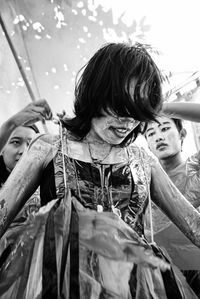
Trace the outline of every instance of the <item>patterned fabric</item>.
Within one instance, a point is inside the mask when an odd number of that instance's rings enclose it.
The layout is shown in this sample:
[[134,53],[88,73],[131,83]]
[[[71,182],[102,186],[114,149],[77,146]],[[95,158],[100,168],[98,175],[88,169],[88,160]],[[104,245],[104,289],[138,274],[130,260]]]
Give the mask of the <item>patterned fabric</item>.
[[[154,239],[158,245],[165,248],[175,264],[182,270],[189,284],[195,292],[200,299],[200,250],[190,242],[174,224],[170,221],[168,217],[164,215],[160,209],[156,205],[152,203],[153,228],[154,230]],[[198,209],[200,205],[200,151],[194,155],[188,158],[186,161],[179,165],[168,173],[169,177],[175,185],[194,207]],[[146,226],[145,233],[148,238],[149,235],[150,225],[147,223]],[[146,217],[148,222],[149,217],[149,210]]]
[[[168,175],[172,181],[175,185],[191,204],[197,209],[200,205],[200,187],[199,189],[200,183],[200,151],[198,153],[189,158],[184,162],[168,173]],[[175,229],[175,226],[171,222],[167,216],[152,202],[153,225],[153,229],[155,234],[159,233],[164,229],[172,225]],[[150,227],[148,222],[149,218],[149,213],[146,217],[147,225],[145,234],[148,235]],[[164,245],[159,243],[158,243],[160,245]]]
[[[112,211],[112,205],[121,211],[121,215],[123,220],[133,228],[139,235],[143,235],[143,215],[148,202],[148,188],[150,180],[150,165],[144,151],[136,146],[131,146],[129,149],[130,160],[128,164],[127,162],[111,165],[101,164],[93,164],[75,160],[68,157],[65,153],[65,163],[67,184],[73,194],[80,202],[86,208],[97,210],[97,204],[102,205],[104,211]],[[62,158],[61,147],[59,147],[58,152],[54,159],[54,164],[57,192],[58,198],[63,198],[64,194],[63,167],[63,162]],[[140,164],[141,156],[143,156],[144,165]]]
[[[23,208],[16,217],[15,220],[13,224],[13,226],[15,222],[21,222],[25,221],[30,214],[38,212],[41,205],[40,204],[40,194],[39,187],[26,203]],[[3,159],[3,157],[1,154],[0,159],[0,188],[4,187],[3,186],[10,174],[7,170]]]
[[[156,299],[186,298],[196,299],[196,297],[175,267],[171,267],[168,256],[155,246],[150,246],[142,236],[143,232],[143,216],[148,200],[148,191],[153,167],[151,158],[144,151],[133,145],[128,148],[129,161],[115,164],[104,165],[82,162],[77,159],[69,158],[66,151],[62,154],[60,141],[53,145],[57,147],[54,159],[55,182],[57,197],[53,201],[51,197],[48,203],[40,208],[39,212],[29,216],[25,223],[10,231],[11,235],[15,241],[11,249],[6,246],[6,237],[0,244],[0,298],[5,299],[15,299],[20,298],[29,299],[60,298],[67,299]],[[40,152],[44,153],[45,142],[39,142],[39,145],[35,144],[34,150],[31,154],[33,161],[27,161],[31,164],[34,160],[34,152],[40,160]],[[113,207],[121,211],[122,219],[113,212]],[[96,211],[99,203],[104,210],[101,214]],[[26,178],[21,175],[20,181]]]
[[[38,188],[25,204],[21,210],[17,215],[14,220],[9,227],[7,231],[1,240],[0,251],[0,257],[6,248],[6,254],[10,252],[12,245],[16,243],[17,233],[18,231],[28,218],[29,216],[34,214],[38,212],[40,208],[41,204],[40,203],[40,189]],[[7,170],[3,159],[3,156],[0,156],[0,184],[1,184],[0,188],[4,187],[3,186],[10,174]],[[5,256],[4,256],[0,258],[0,266],[1,264],[3,259],[5,259]],[[0,212],[0,214],[0,219],[2,216]]]
[[169,172],[169,176],[173,182],[181,192],[191,203],[194,207],[198,208],[200,205],[200,187],[199,189],[200,183],[200,152],[197,152],[196,154],[188,158],[185,163],[182,164],[176,168],[170,173]]

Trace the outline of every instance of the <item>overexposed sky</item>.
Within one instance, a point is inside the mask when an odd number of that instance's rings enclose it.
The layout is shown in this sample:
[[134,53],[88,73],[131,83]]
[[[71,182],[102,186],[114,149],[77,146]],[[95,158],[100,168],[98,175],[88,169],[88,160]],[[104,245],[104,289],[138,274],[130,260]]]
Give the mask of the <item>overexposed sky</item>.
[[146,36],[147,41],[153,44],[165,54],[165,60],[169,67],[177,71],[183,71],[200,70],[200,52],[199,31],[200,27],[199,4],[200,6],[199,0],[125,0],[121,1],[109,0],[90,0],[95,6],[102,5],[106,11],[111,8],[113,12],[113,20],[116,24],[120,17],[125,23],[130,25],[134,19],[139,20],[145,16],[147,25],[150,25],[150,29]]

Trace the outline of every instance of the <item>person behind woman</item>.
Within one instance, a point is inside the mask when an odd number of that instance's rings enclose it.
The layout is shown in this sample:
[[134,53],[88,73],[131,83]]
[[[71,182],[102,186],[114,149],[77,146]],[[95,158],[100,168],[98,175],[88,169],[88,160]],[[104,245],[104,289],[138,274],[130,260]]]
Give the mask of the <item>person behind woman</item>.
[[[25,150],[27,149],[31,141],[39,131],[35,123],[40,120],[47,119],[51,118],[52,114],[51,110],[46,100],[40,100],[29,104],[19,111],[13,115],[1,125],[0,130],[0,149],[1,153],[0,158],[0,187],[1,189],[9,176],[20,159]],[[15,241],[15,237],[17,229],[20,229],[20,225],[25,221],[30,214],[38,212],[40,206],[40,198],[39,187],[32,195],[12,222],[9,227],[4,238],[1,242],[0,252],[3,250],[5,245],[8,251],[10,247]]]
[[35,217],[29,219],[20,234],[11,254],[0,269],[0,296],[15,298],[16,294],[25,295],[29,298],[119,298],[123,299],[136,298],[183,298],[182,292],[190,298],[196,298],[192,291],[183,282],[184,288],[180,286],[181,278],[173,280],[169,279],[175,275],[167,269],[166,274],[160,272],[161,260],[157,261],[152,252],[151,247],[144,239],[143,219],[147,205],[150,190],[152,199],[195,244],[200,247],[200,235],[198,227],[199,214],[177,190],[156,160],[133,143],[139,131],[141,122],[154,119],[162,107],[161,74],[145,47],[141,44],[131,45],[120,43],[109,43],[96,52],[82,71],[75,89],[74,117],[60,120],[63,128],[57,137],[45,135],[38,138],[32,143],[9,177],[0,193],[0,201],[3,205],[0,235],[2,235],[13,218],[37,187],[41,185],[41,201],[43,206]]
[[[35,123],[42,120],[47,119],[52,119],[52,114],[51,109],[47,101],[42,99],[29,104],[19,111],[13,115],[1,125],[0,130],[0,153],[1,151],[0,160],[0,189],[3,185],[21,157],[23,153],[28,147],[31,141],[34,137],[39,131]],[[20,217],[24,214],[25,219],[29,213],[33,211],[38,211],[40,206],[40,202],[39,193],[35,192],[31,199],[27,202]]]
[[[4,147],[0,156],[0,188],[2,188],[8,177],[14,168],[24,152],[28,147],[31,141],[39,131],[36,125],[35,124],[28,126],[22,126],[16,127],[10,136],[5,146]],[[28,201],[23,209],[23,213],[20,213],[20,219],[24,214],[25,219],[29,213],[34,211],[38,211],[40,206],[40,201],[39,192],[35,192],[33,196]]]
[[52,117],[52,112],[50,107],[46,100],[42,99],[34,102],[30,103],[27,105],[22,109],[13,115],[3,123],[0,127],[0,152],[1,152],[11,134],[17,127],[22,126],[28,126],[34,124],[39,121],[46,120],[50,120]]
[[[183,143],[187,132],[186,131],[183,125],[182,119],[186,119],[191,121],[200,122],[200,104],[196,103],[178,103],[175,102],[171,103],[164,103],[162,113],[163,115],[156,118],[156,121],[150,122],[146,124],[145,133],[144,133],[150,150],[157,156],[162,166],[174,184],[195,208],[200,208],[200,166],[200,153],[199,151],[187,159],[183,159],[182,150]],[[158,245],[166,248],[175,264],[182,270],[192,288],[200,299],[200,251],[191,243],[185,237],[170,221],[154,204],[153,207],[153,224],[155,235],[154,237]],[[148,233],[149,226],[148,225],[147,232]]]

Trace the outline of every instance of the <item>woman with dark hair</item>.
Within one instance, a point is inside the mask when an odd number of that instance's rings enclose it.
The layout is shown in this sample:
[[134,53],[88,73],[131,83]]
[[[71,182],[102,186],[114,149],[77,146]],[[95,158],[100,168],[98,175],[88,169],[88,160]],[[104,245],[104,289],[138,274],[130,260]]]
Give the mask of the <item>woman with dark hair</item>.
[[150,246],[144,238],[143,217],[150,197],[195,244],[200,247],[200,237],[198,229],[199,213],[185,199],[171,182],[156,160],[148,155],[145,151],[132,143],[136,137],[141,121],[154,120],[162,107],[161,76],[159,71],[145,47],[139,44],[131,46],[123,43],[110,43],[96,52],[85,67],[76,86],[74,110],[75,116],[71,118],[63,118],[59,137],[44,135],[32,142],[29,149],[16,166],[0,193],[1,221],[0,232],[2,236],[11,221],[37,187],[41,186],[41,202],[43,206],[34,217],[30,217],[23,227],[11,252],[6,258],[0,269],[0,292],[1,298],[64,298],[100,298],[118,298],[122,299],[141,298],[196,298],[180,274],[173,271],[166,258],[154,247]]
[[[143,45],[137,44],[133,47],[122,44],[117,44],[111,43],[98,50],[90,61],[83,69],[84,71],[77,82],[75,90],[74,118],[65,120],[64,125],[75,136],[82,140],[88,134],[91,128],[91,123],[93,118],[102,116],[103,111],[109,113],[110,111],[118,117],[130,117],[140,121],[149,120],[153,119],[161,107],[161,75],[156,65]],[[124,139],[132,141],[130,134]],[[135,130],[138,132],[139,127]]]

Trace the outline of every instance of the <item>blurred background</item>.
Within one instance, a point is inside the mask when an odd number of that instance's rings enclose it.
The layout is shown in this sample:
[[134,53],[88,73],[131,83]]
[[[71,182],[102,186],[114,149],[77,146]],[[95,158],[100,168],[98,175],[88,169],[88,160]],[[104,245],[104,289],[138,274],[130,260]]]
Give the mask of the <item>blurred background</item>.
[[[169,78],[169,82],[163,85],[163,92],[168,101],[200,101],[200,44],[198,40],[200,24],[198,5],[199,0],[170,0],[166,1],[152,0],[117,0],[42,0],[38,1],[30,0],[0,0],[0,11],[1,17],[8,34],[21,68],[27,79],[35,99],[43,98],[47,99],[55,115],[65,110],[69,115],[73,115],[74,85],[77,72],[88,60],[98,48],[107,42],[118,41],[122,42],[127,41],[131,43],[139,42],[150,44],[153,49],[151,54],[164,74]],[[33,100],[28,91],[8,42],[8,38],[3,31],[1,26],[0,31],[0,124],[13,114]],[[184,145],[184,153],[187,157],[200,148],[200,126],[196,123],[184,123],[188,132]],[[58,129],[56,125],[51,122],[47,122],[47,126],[50,132],[57,133]],[[140,137],[137,141],[145,146],[144,139]]]

